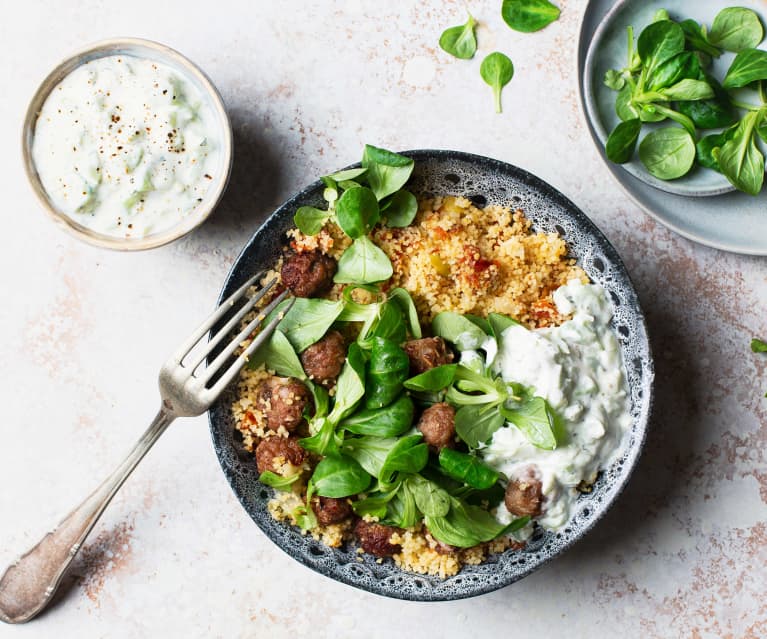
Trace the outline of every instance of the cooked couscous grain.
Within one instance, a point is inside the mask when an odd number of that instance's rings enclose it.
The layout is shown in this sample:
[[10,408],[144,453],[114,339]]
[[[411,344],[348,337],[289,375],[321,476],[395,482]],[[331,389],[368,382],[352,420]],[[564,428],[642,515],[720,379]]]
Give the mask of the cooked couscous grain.
[[564,319],[558,315],[551,296],[552,292],[575,277],[588,282],[587,276],[567,255],[567,248],[563,239],[556,234],[531,233],[531,223],[520,210],[514,211],[492,204],[480,210],[464,197],[449,197],[421,200],[417,217],[411,226],[404,228],[378,228],[373,235],[374,240],[391,259],[394,271],[390,286],[405,288],[413,298],[422,321],[429,322],[438,312],[447,311],[484,316],[491,312],[508,315],[531,327],[559,324]]

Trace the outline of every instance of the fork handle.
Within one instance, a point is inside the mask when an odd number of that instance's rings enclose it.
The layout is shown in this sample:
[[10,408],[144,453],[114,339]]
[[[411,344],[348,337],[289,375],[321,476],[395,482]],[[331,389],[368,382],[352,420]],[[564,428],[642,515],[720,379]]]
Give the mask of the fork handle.
[[46,534],[40,542],[10,566],[0,579],[0,620],[7,623],[23,623],[33,618],[49,604],[61,581],[66,570],[112,498],[147,452],[176,416],[163,406],[149,427],[125,459],[109,477],[52,531]]

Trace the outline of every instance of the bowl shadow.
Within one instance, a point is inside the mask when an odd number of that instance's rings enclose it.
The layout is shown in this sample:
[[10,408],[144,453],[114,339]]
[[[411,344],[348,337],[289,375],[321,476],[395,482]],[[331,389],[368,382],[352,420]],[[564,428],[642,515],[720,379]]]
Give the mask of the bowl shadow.
[[235,106],[228,110],[233,132],[233,162],[228,186],[216,210],[205,225],[198,229],[197,235],[202,239],[209,239],[211,235],[225,234],[236,237],[249,237],[277,206],[281,200],[283,184],[282,157],[263,135],[261,123],[249,108]]

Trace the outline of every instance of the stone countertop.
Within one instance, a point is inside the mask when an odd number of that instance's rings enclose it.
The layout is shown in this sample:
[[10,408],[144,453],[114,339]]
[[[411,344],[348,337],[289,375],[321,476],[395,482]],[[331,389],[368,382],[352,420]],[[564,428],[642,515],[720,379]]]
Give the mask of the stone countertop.
[[[479,21],[480,56],[469,62],[453,60],[436,47],[442,29],[465,20],[465,2],[440,0],[256,1],[106,3],[83,0],[70,3],[30,1],[7,6],[0,28],[5,53],[0,62],[6,85],[0,108],[5,226],[0,241],[3,303],[0,307],[0,399],[6,408],[0,427],[0,567],[31,546],[110,471],[156,412],[156,372],[170,351],[212,308],[225,275],[242,245],[276,205],[318,176],[357,160],[366,141],[391,149],[452,148],[499,158],[525,168],[557,187],[595,220],[626,261],[649,321],[657,367],[656,409],[644,454],[626,492],[593,531],[567,553],[517,584],[480,598],[438,605],[391,601],[340,585],[298,564],[266,539],[235,500],[215,459],[204,417],[174,424],[119,493],[76,562],[74,582],[51,611],[23,627],[0,626],[0,637],[347,637],[468,636],[569,636],[766,637],[767,623],[767,358],[750,353],[750,338],[767,335],[767,260],[718,252],[677,237],[630,202],[604,167],[589,137],[577,100],[575,62],[577,31],[585,1],[561,0],[562,18],[539,34],[511,32],[498,17],[500,0],[471,1],[468,6]],[[23,113],[36,86],[60,58],[86,43],[116,35],[146,36],[178,49],[203,67],[223,94],[234,125],[236,152],[231,185],[216,215],[191,236],[160,249],[132,255],[95,249],[66,236],[45,217],[24,178],[18,144]],[[492,94],[477,74],[482,55],[498,48],[512,57],[517,73],[503,94],[504,114],[493,113]]]

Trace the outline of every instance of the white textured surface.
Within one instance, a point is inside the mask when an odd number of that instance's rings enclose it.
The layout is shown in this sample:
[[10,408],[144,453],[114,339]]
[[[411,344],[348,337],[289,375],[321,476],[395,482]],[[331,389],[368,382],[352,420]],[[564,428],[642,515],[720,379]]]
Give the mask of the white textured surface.
[[[478,599],[444,604],[408,604],[355,591],[305,569],[267,541],[233,498],[215,459],[204,418],[177,422],[144,461],[110,507],[75,570],[79,578],[52,611],[23,627],[0,626],[0,637],[378,637],[553,636],[765,637],[767,628],[767,358],[751,355],[747,345],[753,335],[767,335],[767,261],[715,252],[674,236],[633,206],[613,182],[593,148],[578,107],[574,64],[577,25],[586,2],[561,1],[562,19],[539,34],[513,34],[498,18],[499,0],[469,3],[480,26],[480,55],[470,63],[452,60],[435,46],[442,28],[464,21],[464,3],[443,1],[255,2],[220,0],[192,12],[185,2],[6,2],[0,27],[0,70],[5,86],[0,104],[0,133],[5,143],[0,165],[5,200],[0,248],[0,399],[6,411],[0,423],[0,566],[32,544],[105,475],[143,430],[156,409],[156,369],[178,341],[211,309],[223,278],[242,244],[275,205],[316,177],[358,159],[365,141],[391,148],[453,148],[496,157],[524,167],[561,189],[599,225],[627,262],[648,316],[657,362],[657,402],[647,448],[629,488],[603,522],[571,551],[518,584]],[[234,177],[219,212],[191,237],[142,254],[119,254],[91,248],[67,237],[44,217],[24,179],[18,144],[23,112],[37,84],[62,56],[86,43],[118,34],[145,37],[169,44],[202,65],[223,94],[235,127]],[[513,57],[517,74],[504,93],[504,114],[493,114],[491,91],[477,76],[481,55],[498,48]]]

